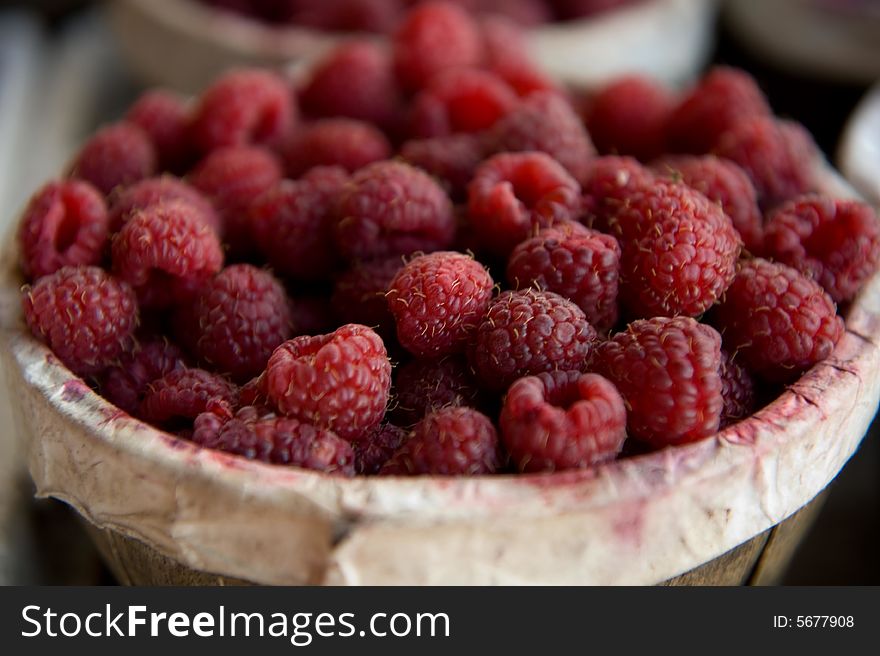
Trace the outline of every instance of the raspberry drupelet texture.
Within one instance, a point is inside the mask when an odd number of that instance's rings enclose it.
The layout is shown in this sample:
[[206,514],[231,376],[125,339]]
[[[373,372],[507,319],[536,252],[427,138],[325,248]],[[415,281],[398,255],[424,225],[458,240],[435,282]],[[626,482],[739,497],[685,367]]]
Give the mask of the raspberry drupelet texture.
[[397,28],[392,41],[395,74],[401,85],[412,92],[425,87],[432,78],[442,71],[475,66],[479,64],[482,54],[482,45],[479,31],[472,17],[462,8],[446,2],[426,2],[411,10]]
[[481,400],[481,391],[465,359],[460,356],[449,356],[437,359],[415,359],[399,367],[395,380],[396,402],[393,412],[394,419],[401,425],[410,427],[435,410],[446,407],[467,407],[478,408]]
[[381,475],[404,475],[471,476],[493,474],[501,468],[502,460],[497,432],[490,419],[477,411],[469,408],[453,407],[438,410],[424,418],[414,429],[409,439],[380,470]]
[[194,148],[190,134],[190,110],[185,101],[176,93],[162,89],[155,89],[144,92],[130,108],[125,117],[127,121],[141,128],[151,139],[156,148],[161,169],[179,173],[185,171],[194,158]]
[[179,422],[191,422],[212,405],[218,404],[225,408],[234,408],[238,402],[238,388],[227,380],[216,374],[198,368],[178,368],[149,384],[139,409],[138,415],[145,420],[156,425],[170,426]]
[[271,71],[259,69],[237,69],[225,73],[203,92],[193,112],[191,132],[196,145],[204,153],[223,147],[253,145],[274,147],[282,143],[289,133],[296,119],[297,112],[292,89],[283,78]]
[[355,324],[349,324],[328,335],[296,338],[281,345],[270,358],[265,375],[267,394],[273,405],[283,414],[333,431],[345,439],[357,440],[381,422],[386,412],[391,384],[391,365],[382,339],[370,328]]
[[130,345],[138,320],[138,307],[133,290],[125,283],[114,278],[98,267],[80,265],[64,267],[50,275],[42,277],[33,286],[24,288],[22,302],[25,320],[32,334],[47,344],[61,361],[78,376],[87,376],[96,374],[114,362]]
[[583,310],[590,324],[602,333],[610,330],[617,321],[618,313],[617,301],[620,271],[620,246],[614,237],[586,229],[573,231],[570,235],[558,229],[550,228],[541,231],[538,235],[519,244],[511,254],[507,267],[507,281],[516,288],[525,288],[535,285],[540,289],[557,293],[573,302]]
[[575,219],[579,216],[582,206],[579,184],[561,165],[543,152],[499,153],[481,164],[468,188],[468,218],[483,246],[497,256],[506,257],[515,246],[533,234],[540,227],[549,227],[558,222]]
[[158,169],[158,158],[156,149],[149,137],[140,127],[127,122],[119,122],[99,129],[83,146],[74,159],[71,169],[71,177],[89,182],[106,196],[117,187],[129,185],[155,174]]
[[521,472],[549,472],[584,468],[613,459],[618,455],[626,438],[626,410],[623,399],[612,383],[597,374],[584,374],[578,371],[554,371],[520,379],[512,385],[505,399],[500,419],[502,440],[514,466]]
[[753,253],[761,252],[763,238],[763,220],[754,186],[744,171],[733,162],[712,156],[691,156],[682,155],[664,157],[652,165],[658,176],[679,180],[721,206],[742,238],[746,249]]
[[486,388],[503,392],[519,377],[555,370],[584,370],[597,335],[595,330],[588,322],[582,310],[571,302],[555,293],[524,290],[504,292],[492,303],[477,331],[475,340],[469,349],[468,356],[478,378]]
[[104,199],[98,191],[88,183],[77,181],[59,181],[48,183],[33,195],[22,216],[18,233],[21,266],[25,277],[32,279],[53,273],[64,266],[87,265],[99,264],[104,253],[108,237],[108,212]]
[[211,364],[212,369],[228,374],[235,380],[246,381],[262,372],[274,350],[291,336],[293,329],[291,310],[283,285],[269,273],[250,265],[241,264],[228,267],[206,283],[197,300],[195,312],[199,327],[197,352],[201,360]]
[[655,179],[650,170],[645,167],[635,159],[630,157],[606,156],[594,158],[587,167],[582,181],[584,197],[584,213],[581,219],[584,224],[604,232],[610,231],[610,221],[620,206],[625,204],[630,194],[640,187],[653,185]]
[[405,142],[400,148],[399,155],[401,159],[414,166],[421,168],[439,180],[454,201],[458,202],[466,200],[467,187],[484,157],[485,144],[482,135],[464,133],[426,139],[416,139]]
[[284,158],[287,174],[292,177],[297,178],[316,166],[327,166],[340,167],[352,173],[373,162],[388,159],[391,155],[391,146],[384,134],[371,124],[351,119],[337,118],[319,120],[297,132],[286,146]]
[[136,414],[150,384],[175,370],[185,368],[186,365],[182,351],[175,345],[165,339],[153,339],[137,343],[131,350],[124,353],[116,364],[105,370],[101,375],[100,389],[103,396],[116,406],[130,414]]
[[190,301],[210,277],[219,272],[223,264],[223,252],[217,235],[204,221],[198,211],[183,201],[174,201],[146,208],[131,218],[117,235],[112,244],[113,269],[116,274],[134,287],[141,305],[146,308],[161,309]]
[[874,210],[867,204],[851,200],[836,199],[816,194],[797,198],[778,207],[768,218],[764,248],[765,255],[799,270],[820,283],[836,303],[852,299],[864,284],[877,270],[880,263],[880,222]]
[[755,116],[769,116],[771,112],[768,102],[753,78],[745,71],[724,67],[716,67],[709,72],[680,102],[670,117],[668,127],[668,145],[673,151],[697,154],[706,154],[715,147],[720,137],[741,120]]
[[490,304],[495,284],[487,270],[472,257],[456,252],[445,251],[416,257],[402,268],[392,281],[386,295],[388,306],[395,319],[398,339],[403,347],[418,357],[436,357],[463,352]]
[[835,304],[819,284],[786,265],[757,258],[741,263],[737,274],[724,299],[713,312],[712,321],[723,334],[726,348],[753,373],[771,382],[791,382],[817,363],[829,357],[845,331],[842,318],[837,315]]
[[222,221],[209,200],[196,189],[182,180],[170,175],[164,175],[160,177],[145,179],[126,188],[120,193],[111,196],[110,207],[109,226],[111,233],[117,233],[133,214],[151,206],[176,201],[183,201],[196,209],[204,220],[218,235],[222,235]]
[[815,183],[815,173],[820,154],[811,136],[802,125],[793,121],[785,121],[770,117],[759,117],[738,122],[722,135],[717,143],[714,151],[718,156],[732,160],[746,172],[754,184],[762,209],[767,210],[782,202],[812,190]]
[[294,419],[265,414],[252,407],[245,407],[238,411],[234,417],[228,418],[213,412],[202,413],[196,418],[192,441],[200,446],[223,451],[254,460],[277,465],[294,466],[348,477],[355,475],[355,456],[351,444],[331,432]]
[[360,440],[353,444],[355,459],[355,472],[360,475],[373,475],[378,473],[381,468],[404,444],[409,438],[409,432],[392,424],[385,423],[370,431]]
[[627,407],[627,425],[629,435],[659,448],[696,441],[715,433],[719,428],[723,407],[721,368],[721,338],[717,331],[688,317],[657,318],[635,321],[622,332],[597,347],[593,361],[593,369],[610,380],[622,395]]
[[610,221],[612,232],[622,246],[620,292],[623,303],[635,316],[644,317],[685,315],[698,316],[715,304],[733,280],[742,242],[731,221],[719,206],[684,184],[658,182],[652,186],[639,189],[632,193]]
[[388,307],[386,295],[393,279],[404,265],[403,259],[399,255],[365,262],[356,262],[350,269],[339,276],[335,285],[331,303],[339,317],[346,322],[371,326],[381,335],[386,337],[394,334],[396,329],[394,318]]
[[726,351],[722,350],[722,359],[720,372],[722,383],[723,408],[720,428],[723,428],[749,416],[754,412],[757,403],[754,380],[745,368],[733,359]]
[[372,164],[355,173],[340,195],[337,215],[336,240],[340,252],[349,259],[369,259],[393,255],[407,255],[418,251],[429,252],[448,248],[454,241],[456,222],[451,201],[439,184],[425,172],[402,162],[384,161]]

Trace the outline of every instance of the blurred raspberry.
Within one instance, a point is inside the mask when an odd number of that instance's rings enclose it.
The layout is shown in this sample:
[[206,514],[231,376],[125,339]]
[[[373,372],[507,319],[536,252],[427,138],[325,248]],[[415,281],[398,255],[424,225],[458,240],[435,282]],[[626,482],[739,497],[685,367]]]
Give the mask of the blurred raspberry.
[[588,18],[623,7],[634,3],[634,0],[550,0],[550,2],[560,18],[564,20]]
[[71,169],[71,177],[91,183],[105,196],[119,186],[125,186],[154,175],[158,167],[158,159],[155,147],[149,137],[141,128],[126,122],[119,122],[100,129],[84,144],[74,159]]
[[151,139],[156,148],[161,169],[182,174],[194,160],[194,148],[190,134],[190,111],[185,100],[172,91],[161,89],[153,89],[142,94],[126,113],[125,120],[141,128]]
[[304,335],[318,335],[334,331],[340,324],[330,299],[325,295],[298,295],[290,300],[295,336]]
[[111,196],[109,224],[111,233],[117,233],[133,214],[149,207],[175,201],[184,201],[198,212],[208,226],[212,228],[218,235],[222,235],[222,222],[210,201],[196,189],[180,179],[170,175],[164,175],[160,177],[145,179],[128,187],[119,193]]
[[236,407],[238,397],[238,388],[220,376],[201,369],[187,368],[178,368],[149,384],[140,407],[138,415],[154,425],[172,427],[181,422],[185,424],[194,420],[212,404],[217,403],[228,408]]
[[751,376],[745,368],[739,364],[726,352],[722,350],[722,357],[720,373],[722,382],[722,396],[724,402],[720,427],[723,428],[751,415],[756,407],[755,385]]
[[483,40],[484,66],[507,83],[519,96],[524,98],[536,92],[560,92],[558,87],[531,57],[528,36],[524,30],[507,16],[499,15],[488,15],[482,17],[479,24]]
[[405,162],[422,169],[439,180],[455,202],[466,199],[467,187],[484,157],[483,136],[465,133],[427,139],[408,140],[401,147],[399,155]]
[[386,295],[393,279],[404,265],[403,259],[398,255],[365,262],[357,262],[347,271],[340,276],[335,285],[331,303],[339,317],[346,322],[361,324],[373,327],[383,338],[395,334],[395,320],[388,307]]
[[112,403],[129,414],[136,414],[150,384],[171,372],[186,367],[182,351],[175,345],[164,339],[153,338],[135,345],[133,349],[124,353],[116,364],[110,367],[102,373],[100,389],[103,396]]
[[378,473],[381,468],[409,438],[409,432],[391,424],[381,424],[370,432],[359,441],[354,443],[353,447],[355,456],[355,470],[360,475],[373,475]]
[[396,405],[393,413],[396,421],[405,426],[411,426],[435,410],[447,407],[479,407],[481,396],[477,383],[466,361],[461,356],[449,356],[437,359],[421,359],[413,360],[401,366],[395,379]]
[[285,163],[288,175],[295,178],[299,177],[314,167],[321,166],[341,167],[352,173],[373,162],[388,159],[391,155],[391,146],[384,134],[369,123],[350,119],[339,118],[320,120],[301,129],[285,147]]
[[278,19],[284,22],[328,31],[343,32],[367,32],[386,33],[393,29],[403,12],[403,0],[333,0],[329,2],[325,0],[288,0],[279,3],[286,6],[286,11],[281,13]]

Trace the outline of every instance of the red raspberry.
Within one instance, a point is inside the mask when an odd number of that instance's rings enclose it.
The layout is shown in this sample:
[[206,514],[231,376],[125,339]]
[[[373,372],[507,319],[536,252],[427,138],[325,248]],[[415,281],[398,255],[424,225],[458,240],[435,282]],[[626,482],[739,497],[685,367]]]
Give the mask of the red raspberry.
[[399,342],[416,357],[435,357],[462,352],[489,306],[493,295],[494,282],[486,269],[472,257],[456,252],[438,252],[415,258],[402,268],[391,283],[387,296],[388,306],[395,318]]
[[122,192],[111,197],[109,223],[112,234],[118,232],[135,213],[152,206],[173,201],[183,201],[198,211],[203,220],[218,234],[222,234],[222,222],[208,199],[197,190],[179,178],[167,175],[156,178],[148,178],[126,188]]
[[211,364],[213,369],[229,374],[236,380],[247,380],[262,372],[274,350],[292,335],[291,311],[284,288],[271,274],[246,264],[229,266],[206,284],[196,303],[195,313],[200,329],[196,350],[201,359]]
[[403,11],[402,0],[333,0],[329,2],[325,0],[288,0],[279,4],[290,6],[287,12],[282,14],[281,19],[285,22],[329,31],[344,32],[359,32],[363,31],[381,33],[389,32],[394,27]]
[[490,139],[494,152],[508,152],[539,151],[547,153],[567,169],[575,179],[581,179],[590,160],[595,154],[595,149],[585,128],[569,102],[557,94],[544,92],[532,94],[492,128]]
[[505,81],[519,96],[524,98],[536,92],[559,92],[557,86],[529,56],[528,36],[522,28],[506,16],[492,15],[482,17],[480,24],[484,47],[484,66]]
[[350,323],[329,335],[297,338],[281,345],[270,358],[266,372],[266,388],[270,401],[284,414],[334,431],[345,439],[356,440],[380,423],[384,417],[388,401],[391,381],[391,367],[382,339],[370,328]]
[[486,160],[478,169],[468,189],[468,213],[472,225],[485,247],[495,254],[506,257],[516,245],[531,235],[536,228],[550,226],[559,221],[577,218],[581,208],[580,187],[564,168],[546,154],[537,152],[503,153]]
[[464,358],[456,356],[437,359],[412,360],[400,367],[395,382],[397,401],[394,411],[395,418],[402,425],[411,426],[435,410],[446,407],[479,407],[480,391],[472,373]]
[[612,232],[622,245],[620,294],[623,302],[635,315],[642,317],[685,315],[697,316],[709,309],[723,294],[734,278],[742,243],[730,219],[724,213],[720,206],[709,201],[705,196],[682,184],[658,182],[651,187],[644,187],[633,192],[611,220]]
[[410,438],[380,470],[381,475],[415,475],[470,476],[493,474],[502,467],[499,442],[496,430],[489,418],[473,409],[452,407],[439,410],[424,418],[414,429]]
[[229,419],[211,412],[205,412],[196,418],[192,441],[201,446],[224,451],[250,459],[277,465],[295,466],[327,473],[353,476],[355,459],[354,453],[350,444],[333,433],[293,419],[261,414],[255,407],[245,407]]
[[21,219],[18,235],[23,273],[29,280],[53,273],[65,265],[92,265],[100,263],[107,242],[108,232],[108,216],[104,198],[88,183],[76,181],[49,182],[33,195]]
[[285,154],[285,162],[288,175],[297,178],[316,166],[326,166],[341,167],[352,173],[373,162],[388,159],[391,155],[391,146],[384,134],[369,123],[350,119],[339,118],[320,120],[300,130],[286,147]]
[[350,183],[341,193],[336,230],[337,244],[343,255],[350,259],[363,258],[367,259],[393,255],[407,255],[417,251],[428,252],[447,248],[454,242],[455,218],[451,201],[440,186],[429,176],[420,170],[400,162],[386,161],[372,164],[355,173]]
[[618,314],[617,297],[620,272],[620,247],[613,237],[585,229],[571,234],[555,229],[545,229],[537,236],[521,243],[513,251],[507,265],[507,279],[516,289],[536,285],[539,289],[551,291],[569,299],[581,308],[592,326],[601,332],[606,332],[616,323]]
[[432,79],[426,88],[417,95],[413,102],[410,117],[410,131],[413,137],[424,138],[447,136],[456,133],[473,133],[489,129],[501,118],[509,113],[518,102],[517,94],[502,79],[490,72],[476,69],[457,69],[440,73]]
[[585,206],[584,223],[603,232],[610,232],[610,222],[620,206],[625,204],[629,196],[637,189],[643,186],[652,186],[655,181],[653,174],[636,160],[630,157],[605,156],[593,159],[589,164],[582,180]]
[[613,384],[597,374],[583,374],[578,371],[557,371],[522,378],[512,385],[504,402],[500,422],[503,442],[515,466],[522,472],[547,472],[586,468],[615,458],[620,452],[626,437],[626,409],[623,400]]
[[722,359],[720,371],[722,386],[723,408],[720,429],[725,427],[751,415],[756,407],[755,385],[753,379],[746,369],[732,359],[727,352],[722,350]]
[[261,375],[252,379],[240,388],[238,410],[250,406],[257,408],[268,409],[270,405],[265,387],[265,373],[261,373]]
[[743,262],[723,301],[713,313],[713,322],[724,335],[725,346],[740,359],[751,371],[772,382],[788,382],[794,380],[815,364],[829,357],[845,331],[843,321],[836,313],[835,304],[819,284],[786,265],[757,258]]
[[368,433],[364,438],[353,445],[355,457],[355,471],[361,475],[373,475],[378,473],[381,468],[409,438],[409,432],[391,424],[382,424]]
[[317,65],[309,81],[303,89],[300,97],[303,107],[312,115],[318,117],[330,117],[339,116],[368,121],[387,129],[396,120],[401,102],[400,94],[395,81],[389,53],[376,44],[369,42],[354,41],[338,47]]
[[865,282],[877,271],[880,262],[880,222],[874,210],[867,204],[851,200],[835,199],[819,195],[810,195],[795,199],[781,206],[769,216],[766,228],[765,254],[800,271],[820,283],[835,302],[852,300]]
[[814,185],[814,174],[820,157],[818,149],[809,133],[798,123],[791,121],[781,121],[771,117],[760,117],[739,122],[721,137],[716,146],[715,153],[736,163],[748,174],[755,186],[762,208],[767,209],[796,196],[810,191]]
[[766,98],[752,77],[746,72],[732,68],[716,67],[709,72],[681,101],[670,118],[668,128],[668,144],[674,151],[698,154],[708,153],[715,147],[720,137],[738,122],[746,118],[756,116],[769,116],[771,111]]
[[164,339],[152,339],[145,342],[137,344],[134,349],[123,354],[118,363],[103,372],[100,388],[103,396],[112,403],[129,414],[135,414],[150,384],[173,371],[186,366],[181,349]]
[[503,391],[520,377],[556,370],[580,370],[584,368],[596,337],[596,331],[588,322],[582,310],[556,293],[525,290],[504,292],[492,303],[477,331],[476,337],[468,355],[479,381],[489,389]]
[[484,146],[482,136],[463,133],[429,139],[411,140],[402,145],[399,155],[405,161],[424,170],[439,180],[453,199],[457,201],[466,199],[467,187],[484,157]]
[[481,57],[481,41],[479,31],[471,16],[463,9],[447,2],[425,2],[408,12],[394,34],[393,44],[394,69],[400,84],[412,91],[424,88],[431,78],[442,71],[478,65]]
[[334,206],[332,200],[346,184],[348,177],[344,170],[335,168],[313,169],[315,177],[294,181],[284,180],[258,198],[251,206],[249,214],[255,240],[273,268],[281,274],[302,280],[318,280],[327,278],[337,267],[338,261],[333,235]]
[[665,157],[655,163],[653,167],[657,174],[674,180],[679,180],[721,206],[742,238],[747,249],[753,252],[759,252],[763,239],[763,221],[755,189],[749,178],[741,168],[732,162],[712,156],[690,156],[682,155]]
[[202,219],[200,214],[190,205],[178,200],[149,207],[132,217],[117,235],[112,244],[113,271],[135,288],[142,306],[160,309],[189,301],[208,279],[222,268],[223,254],[217,235]]
[[550,7],[542,0],[456,0],[457,4],[461,4],[471,11],[486,17],[493,18],[502,15],[516,25],[534,27],[551,21],[553,17]]
[[192,134],[196,145],[205,153],[223,147],[255,145],[270,146],[279,145],[289,133],[296,119],[296,109],[291,88],[283,78],[270,71],[258,69],[237,69],[225,73],[203,92],[194,111],[192,122]]
[[628,429],[630,436],[647,442],[656,448],[692,442],[714,434],[719,428],[723,406],[721,368],[721,337],[714,329],[687,317],[657,318],[632,322],[625,330],[597,347],[593,363],[595,370],[613,382],[625,400],[628,413]]
[[186,423],[192,422],[213,404],[218,404],[227,408],[235,407],[238,400],[238,388],[218,375],[201,369],[189,368],[178,368],[170,372],[163,377],[150,383],[140,406],[139,415],[146,421],[158,426],[172,426],[182,420]]
[[71,167],[71,177],[89,182],[106,195],[119,186],[125,186],[154,175],[158,167],[156,149],[149,137],[141,128],[126,122],[119,122],[100,129],[82,146]]
[[81,265],[64,267],[50,275],[42,277],[31,287],[24,287],[22,302],[25,320],[32,334],[46,343],[55,354],[71,371],[80,376],[95,374],[110,364],[124,352],[131,340],[138,321],[138,308],[134,293],[127,284],[114,278],[98,267]]
[[161,89],[154,89],[146,92],[132,105],[126,114],[126,121],[138,126],[150,137],[156,148],[161,168],[178,173],[185,171],[193,160],[194,150],[190,135],[190,111],[185,101],[174,92]]
[[666,126],[673,108],[673,96],[664,86],[646,77],[632,75],[619,78],[600,89],[590,103],[587,122],[589,132],[599,152],[633,156],[645,161],[658,157],[665,151]]
[[399,255],[356,264],[338,278],[334,290],[331,303],[342,320],[374,327],[380,335],[386,336],[395,335],[395,322],[386,302],[386,294],[393,280],[405,263]]

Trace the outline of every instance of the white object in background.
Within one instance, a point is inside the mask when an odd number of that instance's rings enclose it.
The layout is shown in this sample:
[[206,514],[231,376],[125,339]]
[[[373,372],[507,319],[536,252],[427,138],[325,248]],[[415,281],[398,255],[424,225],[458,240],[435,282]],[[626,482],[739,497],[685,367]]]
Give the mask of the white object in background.
[[848,122],[839,146],[837,160],[840,169],[847,179],[873,204],[880,207],[880,84],[877,84],[860,103]]

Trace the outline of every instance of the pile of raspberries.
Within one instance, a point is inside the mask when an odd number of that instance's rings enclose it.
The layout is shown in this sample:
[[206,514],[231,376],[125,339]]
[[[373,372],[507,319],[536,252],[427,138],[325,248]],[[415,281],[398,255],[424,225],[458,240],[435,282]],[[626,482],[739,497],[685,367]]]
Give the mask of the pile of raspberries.
[[474,475],[571,470],[706,438],[753,413],[835,349],[846,328],[836,308],[853,300],[880,263],[880,221],[869,206],[816,193],[817,147],[801,125],[776,118],[754,80],[741,71],[717,67],[681,95],[641,77],[625,77],[582,99],[561,90],[527,59],[520,29],[503,19],[476,20],[453,4],[436,2],[413,8],[386,46],[356,40],[331,53],[298,85],[270,71],[230,71],[190,103],[166,91],[147,91],[119,122],[102,128],[81,147],[66,176],[39,189],[23,214],[19,235],[26,325],[64,364],[122,411],[198,445],[266,462],[346,475]]

